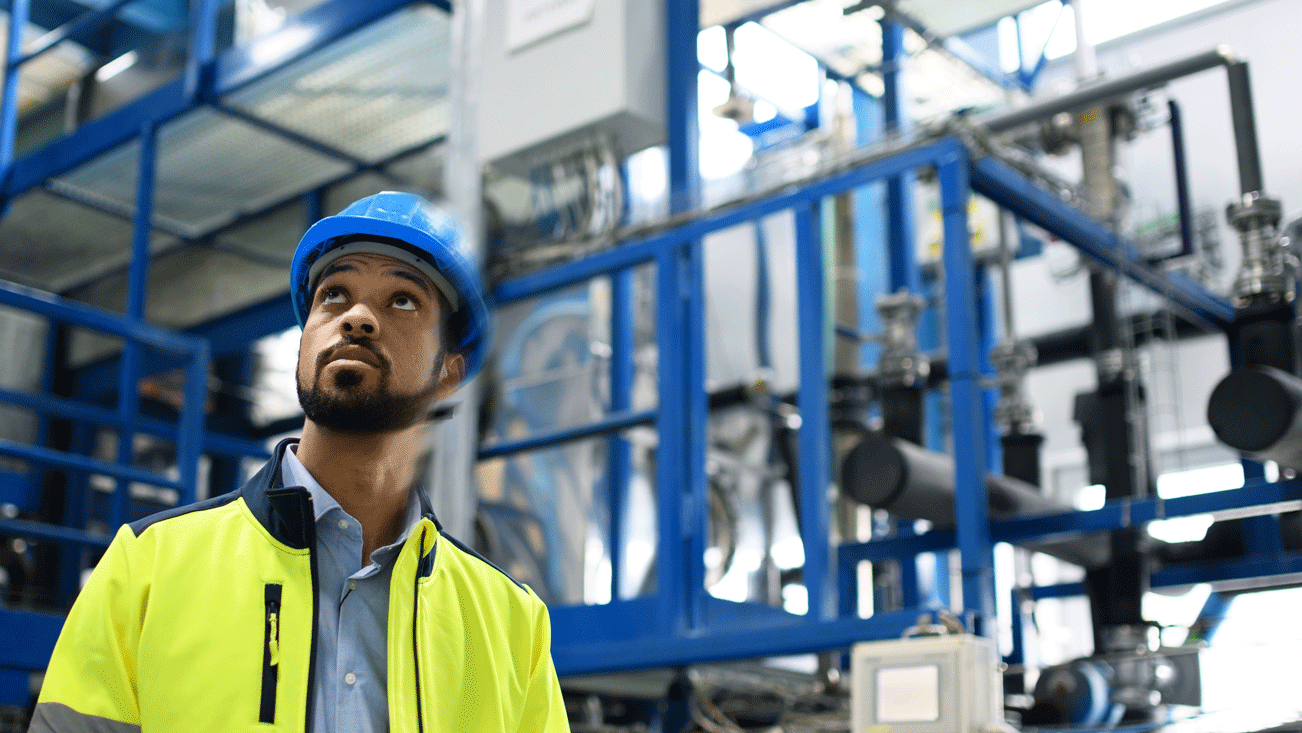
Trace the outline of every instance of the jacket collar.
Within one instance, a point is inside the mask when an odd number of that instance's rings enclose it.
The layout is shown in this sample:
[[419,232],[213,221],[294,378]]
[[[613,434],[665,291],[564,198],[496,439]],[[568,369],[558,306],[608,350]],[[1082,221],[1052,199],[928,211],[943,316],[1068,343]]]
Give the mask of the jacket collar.
[[[253,515],[275,539],[294,549],[310,549],[315,541],[314,515],[308,490],[300,486],[285,486],[281,468],[284,453],[290,445],[298,442],[298,438],[286,438],[277,444],[268,463],[246,482],[240,493]],[[422,516],[431,520],[438,532],[442,531],[423,486],[418,483],[415,487],[420,503]]]

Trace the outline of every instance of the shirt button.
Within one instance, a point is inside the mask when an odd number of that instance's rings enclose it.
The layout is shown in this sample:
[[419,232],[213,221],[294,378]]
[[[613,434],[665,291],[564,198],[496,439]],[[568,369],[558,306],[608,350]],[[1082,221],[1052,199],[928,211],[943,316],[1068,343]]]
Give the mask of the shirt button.
[[347,673],[344,678],[344,680],[347,685],[351,685],[355,684],[356,680],[355,674],[351,673]]
[[350,591],[356,590],[357,586],[357,580],[350,580],[348,583],[348,587]]
[[348,521],[342,519],[337,522],[339,528],[342,530],[348,529],[349,525]]

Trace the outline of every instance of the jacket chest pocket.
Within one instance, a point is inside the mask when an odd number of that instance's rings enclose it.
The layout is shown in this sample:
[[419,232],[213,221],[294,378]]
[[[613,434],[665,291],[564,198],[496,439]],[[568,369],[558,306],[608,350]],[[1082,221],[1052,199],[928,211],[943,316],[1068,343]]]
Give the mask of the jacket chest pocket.
[[279,676],[280,636],[279,622],[282,591],[282,584],[266,584],[264,593],[265,605],[264,636],[262,646],[263,658],[259,722],[264,723],[274,723],[278,680]]

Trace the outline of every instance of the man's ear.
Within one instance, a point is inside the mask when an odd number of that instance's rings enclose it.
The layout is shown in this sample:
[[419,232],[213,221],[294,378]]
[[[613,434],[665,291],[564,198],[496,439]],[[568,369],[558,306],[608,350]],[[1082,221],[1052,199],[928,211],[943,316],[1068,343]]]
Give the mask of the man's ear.
[[435,395],[437,400],[447,399],[460,385],[465,375],[465,359],[461,353],[453,353],[445,356],[441,370]]

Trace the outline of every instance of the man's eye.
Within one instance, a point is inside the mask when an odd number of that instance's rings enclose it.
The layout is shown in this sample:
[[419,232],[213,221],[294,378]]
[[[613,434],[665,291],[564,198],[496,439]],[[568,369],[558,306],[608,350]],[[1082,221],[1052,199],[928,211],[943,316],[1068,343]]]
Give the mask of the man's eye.
[[416,303],[410,298],[406,296],[399,296],[394,299],[393,304],[394,307],[405,310],[416,310]]
[[344,302],[344,295],[342,290],[332,288],[324,291],[323,303],[334,304]]

